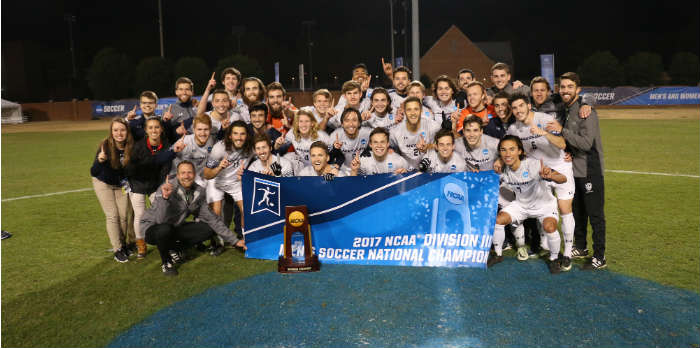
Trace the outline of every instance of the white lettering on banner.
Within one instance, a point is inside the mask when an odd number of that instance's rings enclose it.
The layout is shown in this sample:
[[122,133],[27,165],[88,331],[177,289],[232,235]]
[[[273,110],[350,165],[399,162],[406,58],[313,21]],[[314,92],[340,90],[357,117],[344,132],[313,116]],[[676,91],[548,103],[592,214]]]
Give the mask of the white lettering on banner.
[[615,93],[613,92],[609,92],[611,93],[593,93],[593,97],[598,101],[599,100],[614,100],[615,98]]
[[483,263],[486,261],[488,255],[488,251],[479,250],[481,251],[459,249],[430,249],[428,257],[428,263],[462,262]]
[[318,256],[322,259],[331,259],[354,260],[360,260],[364,259],[365,250],[361,249],[357,250],[353,249],[345,249],[323,248],[319,248],[319,252]]
[[680,95],[680,99],[700,99],[700,93],[681,93]]
[[103,110],[105,112],[124,112],[125,108],[125,106],[123,105],[104,105]]
[[386,236],[384,245],[387,246],[415,246],[416,244],[416,236],[414,235],[405,235],[401,236]]
[[369,249],[368,254],[368,260],[406,261],[415,262],[423,262],[424,260],[423,254],[425,253],[423,249],[413,249]]
[[382,237],[355,237],[353,241],[353,246],[354,248],[365,247],[375,247],[380,245]]
[[423,246],[439,247],[448,246],[477,247],[479,236],[482,236],[478,234],[449,234],[440,233],[436,234],[425,234]]

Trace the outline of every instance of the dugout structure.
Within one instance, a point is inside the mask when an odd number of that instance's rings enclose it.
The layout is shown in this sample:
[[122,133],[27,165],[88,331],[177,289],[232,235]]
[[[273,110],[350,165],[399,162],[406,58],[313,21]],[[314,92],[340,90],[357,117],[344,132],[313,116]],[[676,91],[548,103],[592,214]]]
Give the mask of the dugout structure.
[[22,108],[20,104],[19,104],[2,99],[1,101],[2,105],[2,119],[1,124],[16,124],[23,123],[27,120],[22,116]]

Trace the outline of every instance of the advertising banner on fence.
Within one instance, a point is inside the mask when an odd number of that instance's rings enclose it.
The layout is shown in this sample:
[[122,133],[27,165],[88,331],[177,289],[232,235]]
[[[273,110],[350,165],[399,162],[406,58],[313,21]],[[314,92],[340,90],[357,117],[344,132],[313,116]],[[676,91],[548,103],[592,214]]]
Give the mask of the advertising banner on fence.
[[651,87],[647,88],[629,87],[606,88],[592,87],[583,87],[582,93],[593,95],[597,105],[687,105],[700,104],[700,87]]
[[282,250],[285,206],[307,205],[314,249],[321,263],[333,263],[379,265],[465,267],[485,267],[491,243],[497,208],[499,178],[494,172],[441,174],[410,173],[401,175],[386,174],[361,177],[340,177],[328,182],[319,177],[299,177],[279,178],[246,171],[243,177],[244,233],[247,246],[246,257],[262,259],[277,260]]
[[[93,117],[105,117],[124,116],[135,107],[139,105],[137,99],[130,99],[126,100],[121,100],[105,102],[103,101],[92,101]],[[162,115],[169,105],[177,102],[177,97],[170,97],[168,98],[163,98],[158,100],[158,103],[155,111],[156,115]],[[136,114],[141,115],[141,110],[137,108]]]

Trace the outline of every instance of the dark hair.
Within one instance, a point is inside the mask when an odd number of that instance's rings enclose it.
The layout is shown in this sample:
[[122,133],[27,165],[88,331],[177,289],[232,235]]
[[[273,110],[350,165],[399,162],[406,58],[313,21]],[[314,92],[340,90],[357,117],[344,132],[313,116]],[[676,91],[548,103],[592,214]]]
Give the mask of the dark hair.
[[382,127],[377,127],[372,130],[368,138],[371,139],[372,137],[373,136],[377,134],[382,134],[386,136],[387,140],[389,140],[390,134],[388,130],[386,128]]
[[140,94],[139,99],[140,99],[144,97],[148,99],[158,101],[158,98],[156,93],[152,91],[144,91]]
[[265,116],[267,116],[268,110],[268,109],[267,105],[261,102],[256,102],[256,103],[249,107],[249,114],[250,114],[256,111],[264,111]]
[[272,147],[272,142],[270,138],[267,134],[268,133],[257,133],[253,138],[252,144],[253,146],[259,142],[263,141],[267,143],[269,145],[268,146]]
[[467,124],[474,123],[478,124],[479,128],[482,129],[483,129],[483,125],[482,120],[480,117],[473,114],[469,114],[463,121],[463,128],[466,127]]
[[360,117],[360,111],[356,109],[351,107],[343,110],[343,111],[340,118],[341,124],[344,122],[346,115],[350,113],[355,113],[357,116],[359,121]]
[[175,87],[177,90],[178,85],[183,84],[188,84],[190,85],[190,89],[192,90],[194,89],[192,80],[186,77],[181,77],[177,79],[175,83]]
[[463,68],[459,70],[458,73],[457,77],[459,78],[459,75],[466,73],[469,73],[472,77],[473,79],[474,75],[474,74],[472,70],[467,68]]
[[364,69],[368,74],[368,70],[366,64],[362,63],[359,63],[354,66],[353,65],[352,71],[356,70],[356,69],[360,68]]
[[509,141],[507,140],[513,141],[515,142],[519,150],[521,150],[521,154],[519,155],[519,159],[522,160],[524,159],[526,155],[525,152],[524,147],[521,140],[518,136],[512,135],[507,135],[499,141],[498,148],[499,154],[500,152],[501,146],[504,141]]
[[160,141],[161,144],[164,144],[167,138],[165,129],[162,121],[160,117],[154,116],[146,119],[144,124],[144,128],[146,128],[148,123],[149,122],[153,121],[157,121],[159,124],[161,128]]
[[322,148],[327,156],[329,154],[328,147],[324,142],[319,140],[312,143],[309,149],[309,151],[314,148]]
[[381,87],[376,87],[373,91],[370,97],[370,102],[371,102],[375,94],[383,94],[386,96],[388,104],[386,109],[386,113],[392,113],[393,109],[391,105],[391,98],[387,90]]
[[562,75],[561,76],[559,80],[560,80],[560,85],[562,79],[567,79],[572,81],[576,84],[576,88],[580,86],[580,79],[578,75],[574,72],[567,72]]
[[521,93],[518,93],[511,96],[510,95],[509,101],[509,105],[512,105],[512,103],[518,100],[522,99],[526,104],[530,104],[531,103],[529,98],[530,97],[526,95]]
[[225,79],[226,75],[232,74],[236,76],[240,87],[242,74],[241,76],[240,71],[233,67],[226,67],[222,72],[220,76],[220,80],[223,82]]
[[505,70],[507,74],[511,74],[510,68],[508,64],[500,62],[498,62],[491,67],[490,71],[492,74],[494,70]]
[[457,89],[456,85],[452,79],[446,75],[441,75],[436,78],[436,79],[432,87],[433,94],[437,99],[437,86],[439,82],[446,82],[452,91],[453,96],[452,94],[453,99],[457,91]]
[[269,92],[274,90],[278,90],[282,91],[282,95],[285,96],[287,95],[286,91],[281,83],[274,81],[276,82],[271,82],[271,83],[267,85],[266,90],[267,90],[266,95],[269,95]]
[[410,80],[412,80],[412,72],[408,67],[404,66],[400,66],[395,69],[394,69],[393,73],[392,78],[399,72],[403,72],[407,73],[409,81]]
[[434,142],[437,144],[439,138],[446,136],[449,136],[452,140],[453,145],[454,143],[454,135],[451,129],[448,129],[442,128],[435,134],[434,138]]
[[497,99],[505,99],[510,100],[510,96],[512,96],[504,90],[496,94],[493,98],[494,100]]
[[408,97],[403,101],[404,108],[405,110],[405,105],[409,103],[410,102],[417,102],[421,107],[422,110],[422,106],[423,108],[422,102],[419,98],[415,97]]
[[548,91],[551,91],[551,88],[548,81],[543,77],[541,76],[536,76],[531,80],[530,87],[532,89],[535,83],[543,83],[545,84]]
[[249,105],[251,101],[246,98],[245,93],[245,84],[249,82],[254,82],[258,84],[259,90],[257,97],[257,102],[262,102],[266,94],[266,89],[264,84],[259,78],[255,77],[245,77],[239,84],[239,89],[242,96],[243,100],[246,105]]
[[246,138],[242,148],[243,154],[247,155],[251,153],[252,145],[252,139],[248,131],[247,125],[244,121],[240,120],[236,120],[229,125],[225,130],[224,142],[226,151],[233,151],[234,149],[233,141],[231,139],[232,129],[237,127],[245,129],[246,134]]
[[184,164],[190,165],[192,167],[193,171],[197,169],[196,168],[192,161],[186,160],[182,160],[184,161],[179,162],[177,166],[176,167],[176,171],[179,171],[180,166]]
[[212,95],[212,100],[213,102],[214,95],[219,94],[224,94],[227,96],[227,100],[231,101],[230,100],[231,96],[225,89],[217,89],[213,91],[211,95]]

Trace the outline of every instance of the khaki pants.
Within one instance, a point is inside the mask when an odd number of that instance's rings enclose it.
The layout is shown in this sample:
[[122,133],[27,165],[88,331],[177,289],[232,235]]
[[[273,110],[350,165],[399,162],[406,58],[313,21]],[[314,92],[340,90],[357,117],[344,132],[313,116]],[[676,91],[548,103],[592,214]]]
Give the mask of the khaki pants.
[[146,209],[146,200],[147,196],[152,203],[151,197],[154,197],[154,193],[149,196],[144,194],[129,192],[129,199],[133,208],[133,224],[135,236],[136,239],[145,239],[145,231],[141,231],[140,222],[141,218]]
[[121,187],[109,185],[93,177],[92,176],[93,187],[105,215],[106,219],[106,228],[110,242],[114,251],[122,248],[127,230],[127,213],[128,199],[126,194],[122,191]]

